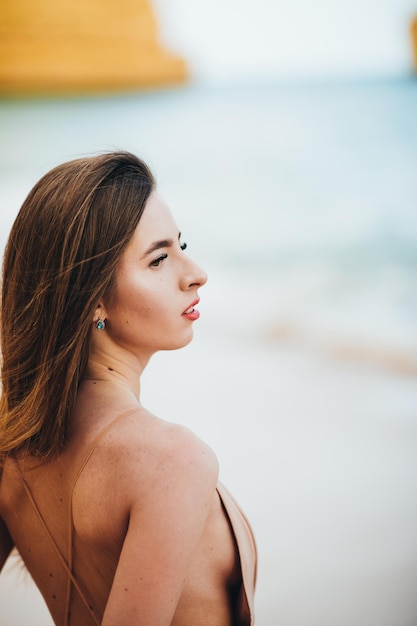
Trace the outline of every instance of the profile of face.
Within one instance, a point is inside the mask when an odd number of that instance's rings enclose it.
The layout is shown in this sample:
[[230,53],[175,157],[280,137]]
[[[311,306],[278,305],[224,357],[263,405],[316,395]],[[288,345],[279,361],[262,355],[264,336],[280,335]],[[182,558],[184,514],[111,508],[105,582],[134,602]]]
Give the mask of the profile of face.
[[184,251],[186,246],[181,242],[178,228],[165,201],[153,190],[148,200],[139,223],[120,259],[116,272],[114,287],[110,296],[102,300],[103,313],[106,319],[106,333],[113,342],[137,356],[146,359],[157,350],[171,350],[185,346],[191,341],[193,334],[192,324],[200,316],[196,308],[199,300],[198,289],[208,281],[205,272],[194,263]]

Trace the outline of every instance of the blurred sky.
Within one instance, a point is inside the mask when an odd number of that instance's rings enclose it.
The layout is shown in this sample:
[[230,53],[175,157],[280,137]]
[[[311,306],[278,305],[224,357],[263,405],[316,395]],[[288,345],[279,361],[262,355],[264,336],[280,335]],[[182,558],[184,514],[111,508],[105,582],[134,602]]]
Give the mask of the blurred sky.
[[409,31],[410,18],[417,13],[417,0],[309,0],[212,0],[208,2],[201,0],[151,0],[159,18],[162,40],[175,50],[181,51],[188,58],[195,78],[207,81],[222,81],[261,78],[306,78],[319,76],[382,75],[410,72],[412,58]]

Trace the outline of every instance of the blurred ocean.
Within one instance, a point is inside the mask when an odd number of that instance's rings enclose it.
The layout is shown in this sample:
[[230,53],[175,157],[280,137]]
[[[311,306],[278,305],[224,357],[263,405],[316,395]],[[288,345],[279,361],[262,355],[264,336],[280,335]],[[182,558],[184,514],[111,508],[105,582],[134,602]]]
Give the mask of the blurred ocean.
[[[155,171],[161,192],[171,205],[190,254],[206,268],[210,280],[201,292],[201,318],[195,328],[195,340],[185,351],[156,355],[144,375],[143,402],[160,416],[187,424],[214,448],[220,459],[221,477],[246,509],[257,534],[260,557],[256,626],[415,626],[417,620],[416,582],[417,578],[417,211],[417,79],[406,77],[332,82],[201,85],[150,93],[64,99],[22,99],[0,101],[0,243],[1,249],[18,208],[37,179],[56,163],[91,152],[123,148],[141,155]],[[16,586],[14,573],[0,577],[0,626],[46,626],[48,619],[32,587]]]
[[[198,254],[216,280],[217,290],[224,283],[226,307],[239,307],[238,321],[249,316],[271,340],[288,340],[312,344],[343,357],[376,360],[417,374],[417,209],[417,80],[406,77],[381,80],[310,83],[246,84],[216,87],[193,86],[178,90],[90,98],[7,100],[0,101],[0,168],[1,246],[12,220],[30,187],[45,171],[57,163],[82,154],[114,148],[131,149],[150,162],[189,244],[190,252]],[[251,281],[250,293],[240,293],[238,282],[243,275],[246,286]],[[235,283],[231,292],[229,276]]]

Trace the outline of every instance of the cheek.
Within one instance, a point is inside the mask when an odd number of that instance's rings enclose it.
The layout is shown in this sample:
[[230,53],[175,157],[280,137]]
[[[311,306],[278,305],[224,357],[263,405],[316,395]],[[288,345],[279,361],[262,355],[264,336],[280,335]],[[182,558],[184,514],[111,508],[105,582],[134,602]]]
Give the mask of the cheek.
[[115,311],[116,315],[121,323],[125,324],[138,323],[145,323],[152,320],[155,316],[159,316],[164,309],[165,302],[159,291],[152,288],[145,288],[142,284],[140,287],[132,281],[123,287],[123,289],[118,291],[117,298],[118,304]]

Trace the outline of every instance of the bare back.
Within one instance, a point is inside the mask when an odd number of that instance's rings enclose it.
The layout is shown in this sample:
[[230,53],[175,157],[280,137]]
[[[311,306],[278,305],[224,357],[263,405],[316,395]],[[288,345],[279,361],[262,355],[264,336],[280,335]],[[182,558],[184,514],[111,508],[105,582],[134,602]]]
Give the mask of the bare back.
[[[214,456],[205,445],[183,428],[158,420],[143,410],[136,410],[116,421],[110,421],[98,432],[87,428],[75,434],[62,455],[47,465],[40,465],[29,459],[18,462],[9,459],[5,466],[0,487],[0,512],[27,567],[44,597],[56,624],[84,626],[99,624],[170,624],[178,626],[230,626],[236,622],[235,607],[241,583],[239,560],[234,537],[216,488],[217,468]],[[181,469],[175,478],[176,465],[184,463],[190,463],[204,494],[193,480],[190,486]],[[166,490],[165,502],[161,503],[161,488]],[[161,608],[153,617],[158,597]],[[146,556],[148,552],[153,555],[151,567]],[[138,601],[142,617],[136,617]],[[164,473],[172,474],[165,481]]]

